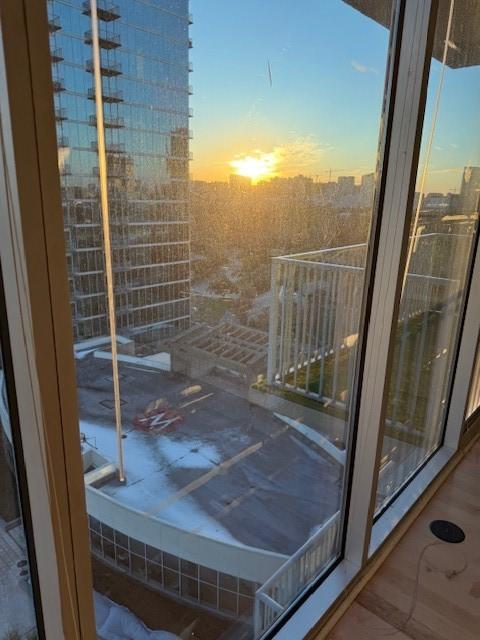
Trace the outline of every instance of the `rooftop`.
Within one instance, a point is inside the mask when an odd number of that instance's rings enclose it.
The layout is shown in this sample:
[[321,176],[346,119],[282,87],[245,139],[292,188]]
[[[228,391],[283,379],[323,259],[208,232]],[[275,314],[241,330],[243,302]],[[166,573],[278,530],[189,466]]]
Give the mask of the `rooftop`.
[[[177,373],[152,369],[131,363],[119,362],[126,469],[126,485],[110,480],[100,489],[124,504],[199,534],[290,555],[324,522],[339,509],[343,466],[308,436],[308,428],[304,434],[269,411],[233,394]],[[77,361],[81,430],[88,442],[111,460],[116,460],[111,363],[90,354]]]

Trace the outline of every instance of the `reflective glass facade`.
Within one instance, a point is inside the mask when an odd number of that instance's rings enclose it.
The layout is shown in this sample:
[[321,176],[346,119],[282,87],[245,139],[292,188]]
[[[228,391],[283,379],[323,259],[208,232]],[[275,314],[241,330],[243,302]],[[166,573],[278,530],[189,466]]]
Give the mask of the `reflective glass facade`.
[[[182,0],[166,2],[121,0],[115,3],[98,0],[98,16],[108,189],[118,334],[125,337],[135,336],[139,349],[150,350],[156,340],[188,326],[190,313],[189,290],[189,223],[188,200],[189,124],[188,2]],[[76,341],[108,335],[102,231],[99,201],[99,169],[93,64],[90,2],[81,0],[52,0],[48,5],[56,121],[72,311]]]

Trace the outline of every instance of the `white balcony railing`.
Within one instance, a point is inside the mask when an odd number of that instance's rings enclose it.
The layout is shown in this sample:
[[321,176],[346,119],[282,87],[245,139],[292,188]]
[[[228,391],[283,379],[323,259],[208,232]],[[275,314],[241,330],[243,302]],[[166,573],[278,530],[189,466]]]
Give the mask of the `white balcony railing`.
[[[270,385],[319,400],[323,403],[343,408],[348,403],[348,394],[351,389],[363,294],[366,245],[353,245],[305,253],[273,258],[272,275],[272,302],[270,310],[269,351],[267,380]],[[461,284],[456,271],[451,278],[442,277],[442,256],[455,254],[468,256],[469,236],[449,234],[425,234],[417,238],[402,296],[399,319],[405,329],[400,337],[400,351],[414,339],[417,343],[418,367],[422,364],[422,349],[427,347],[421,338],[413,337],[410,329],[415,318],[420,318],[418,331],[423,335],[431,330],[439,311],[447,315],[455,311]],[[394,407],[391,420],[404,419],[406,415],[396,416]],[[436,261],[432,262],[432,255],[437,255]]]
[[340,525],[340,512],[337,512],[326,521],[317,532],[270,577],[256,592],[254,618],[255,637],[259,637],[291,603],[304,587],[308,585],[332,560],[336,555]]

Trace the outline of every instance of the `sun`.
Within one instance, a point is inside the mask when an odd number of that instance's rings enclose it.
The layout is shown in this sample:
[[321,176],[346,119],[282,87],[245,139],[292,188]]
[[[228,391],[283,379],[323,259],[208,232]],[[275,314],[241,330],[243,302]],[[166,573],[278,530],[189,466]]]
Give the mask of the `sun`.
[[234,169],[236,175],[242,176],[250,178],[253,184],[265,179],[274,177],[276,174],[276,167],[278,162],[278,158],[274,152],[268,153],[256,152],[255,155],[246,155],[233,160],[229,164]]

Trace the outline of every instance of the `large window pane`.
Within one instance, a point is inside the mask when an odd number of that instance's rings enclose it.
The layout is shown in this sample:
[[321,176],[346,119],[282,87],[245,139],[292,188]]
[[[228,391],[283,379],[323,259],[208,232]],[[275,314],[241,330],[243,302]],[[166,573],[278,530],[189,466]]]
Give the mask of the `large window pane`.
[[479,35],[477,30],[466,25],[478,25],[480,20],[480,2],[456,3],[452,1],[440,3],[429,78],[428,95],[413,213],[413,219],[394,347],[394,359],[390,380],[385,432],[377,494],[377,509],[382,508],[422,464],[441,444],[450,390],[450,378],[453,366],[474,237],[477,229],[480,191],[480,138],[477,127],[480,92],[480,59],[478,55]]
[[[37,639],[35,610],[32,593],[32,585],[18,484],[18,479],[15,461],[14,443],[7,391],[7,381],[11,382],[4,363],[3,346],[0,340],[0,639],[25,638],[29,640]],[[0,313],[5,312],[1,298],[4,294],[0,289]],[[8,336],[4,335],[0,337],[6,340]],[[1,326],[5,326],[4,318]]]
[[[350,406],[359,338],[368,240],[373,211],[392,2],[375,2],[375,22],[340,0],[266,1],[192,0],[193,26],[186,0],[98,0],[97,19],[93,2],[54,0],[48,2],[60,170],[77,368],[81,432],[99,633],[107,636],[113,617],[144,622],[149,628],[214,640],[229,630],[231,638],[251,638],[262,633],[311,581],[339,556],[351,426]],[[103,234],[108,209],[112,254]],[[110,261],[113,294],[109,299]],[[108,323],[113,302],[115,323]],[[130,610],[119,612],[112,600]]]

